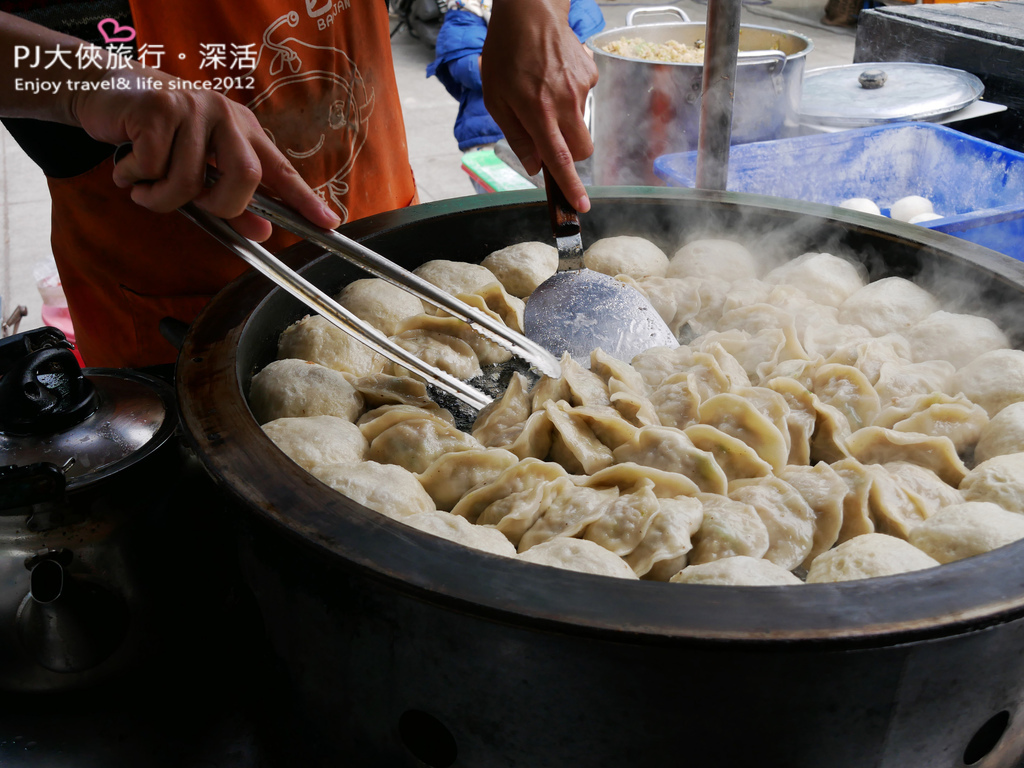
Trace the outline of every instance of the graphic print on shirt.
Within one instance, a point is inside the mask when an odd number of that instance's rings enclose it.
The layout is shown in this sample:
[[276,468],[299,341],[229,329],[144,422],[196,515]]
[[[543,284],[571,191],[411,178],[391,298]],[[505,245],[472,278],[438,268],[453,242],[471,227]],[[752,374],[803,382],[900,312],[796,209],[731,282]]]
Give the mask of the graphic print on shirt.
[[[348,220],[348,210],[343,201],[349,189],[347,179],[367,137],[370,118],[374,108],[374,89],[364,79],[359,69],[346,52],[334,47],[317,45],[288,36],[286,26],[294,28],[300,23],[298,14],[292,11],[273,22],[264,32],[253,74],[258,73],[266,87],[246,104],[255,114],[268,135],[320,197],[338,212],[343,222]],[[330,153],[321,151],[329,146],[338,159],[333,167],[325,166],[325,159]],[[302,94],[299,98],[289,98],[288,89],[300,89]],[[311,16],[319,9],[309,7],[316,4],[305,0]],[[280,103],[289,103],[289,109],[279,109]],[[280,40],[272,39],[284,32]]]

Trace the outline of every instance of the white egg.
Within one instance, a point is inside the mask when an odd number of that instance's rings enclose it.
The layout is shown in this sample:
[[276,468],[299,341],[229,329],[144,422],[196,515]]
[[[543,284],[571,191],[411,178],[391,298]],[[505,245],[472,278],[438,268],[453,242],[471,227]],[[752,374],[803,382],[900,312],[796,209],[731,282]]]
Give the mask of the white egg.
[[842,201],[839,205],[841,208],[880,215],[880,209],[871,199],[859,198],[852,198]]
[[931,201],[923,197],[915,195],[911,195],[900,199],[895,202],[891,208],[890,215],[893,219],[905,222],[909,222],[914,217],[924,213],[930,213],[935,212]]
[[916,224],[924,222],[943,218],[942,216],[933,212],[924,212],[926,213],[921,213],[913,217],[909,220],[909,223]]

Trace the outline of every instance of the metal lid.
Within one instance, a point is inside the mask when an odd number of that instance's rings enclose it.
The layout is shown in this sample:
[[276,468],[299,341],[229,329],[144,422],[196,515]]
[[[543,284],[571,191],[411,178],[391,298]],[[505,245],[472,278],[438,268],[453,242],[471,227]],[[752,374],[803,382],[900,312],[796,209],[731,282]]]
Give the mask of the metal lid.
[[981,80],[973,74],[961,70],[930,64],[903,62],[870,62],[816,69],[806,72],[803,81],[800,115],[802,122],[841,127],[861,127],[901,121],[935,120],[964,108],[979,98],[985,90]]
[[172,389],[159,379],[133,371],[114,369],[85,369],[82,373],[95,390],[94,409],[80,421],[53,432],[0,432],[0,465],[26,465],[45,462],[64,468],[68,490],[87,485],[131,465],[163,443],[172,432],[176,423]]

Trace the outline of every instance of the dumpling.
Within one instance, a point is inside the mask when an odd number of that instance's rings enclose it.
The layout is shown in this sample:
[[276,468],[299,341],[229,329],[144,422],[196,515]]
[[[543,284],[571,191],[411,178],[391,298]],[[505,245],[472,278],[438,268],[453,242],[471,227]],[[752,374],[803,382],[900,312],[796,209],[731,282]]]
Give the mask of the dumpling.
[[531,413],[530,402],[526,392],[528,385],[526,378],[522,374],[515,372],[501,398],[495,400],[480,411],[472,427],[472,435],[485,446],[494,447],[511,444],[518,437]]
[[638,546],[624,559],[639,577],[650,580],[667,581],[685,566],[688,553],[692,548],[692,536],[699,528],[703,515],[703,506],[699,500],[687,496],[659,500],[659,512],[654,518]]
[[878,378],[874,385],[883,408],[909,396],[930,394],[936,392],[947,392],[956,368],[948,361],[930,361],[910,364],[884,362],[878,370]]
[[1024,453],[1019,452],[996,456],[976,466],[970,471],[959,485],[965,501],[981,501],[992,502],[1012,512],[1024,514]]
[[842,523],[837,540],[840,544],[859,535],[875,532],[875,525],[872,518],[870,494],[873,486],[875,471],[855,459],[847,458],[830,465],[847,486],[847,492],[844,497]]
[[976,315],[956,314],[940,310],[929,315],[902,332],[912,348],[912,359],[916,362],[935,360],[946,360],[959,369],[983,353],[1009,347],[1009,340],[1004,332],[991,320]]
[[795,318],[792,313],[782,308],[767,303],[761,303],[737,307],[724,312],[716,327],[716,331],[742,330],[752,334],[768,329],[783,329],[790,325],[796,330]]
[[959,453],[963,453],[976,444],[989,419],[984,409],[968,400],[962,395],[952,397],[939,392],[923,396],[909,397],[882,411],[874,421],[874,425],[893,429],[904,432],[913,432],[936,436],[946,436],[951,440]]
[[423,302],[411,293],[381,278],[369,278],[352,281],[343,289],[337,299],[340,304],[358,317],[379,330],[386,336],[394,335],[397,331],[397,326],[403,319],[420,314],[424,311]]
[[454,426],[454,419],[448,411],[434,404],[432,408],[426,408],[405,404],[381,405],[363,414],[356,423],[365,438],[370,442],[383,432],[401,421],[412,420],[433,419],[445,425]]
[[512,353],[500,345],[480,335],[468,324],[454,317],[420,313],[420,314],[406,318],[397,324],[395,336],[402,337],[409,331],[427,332],[436,337],[453,337],[461,340],[470,346],[478,359],[480,365],[489,365],[506,362],[511,359]]
[[811,440],[818,419],[815,403],[820,401],[802,384],[795,379],[784,377],[776,377],[765,382],[767,388],[783,397],[788,407],[785,419],[789,437],[790,451],[786,463],[794,465],[806,465],[810,463]]
[[659,500],[652,488],[652,484],[648,481],[631,492],[621,494],[604,510],[604,514],[585,529],[584,538],[594,542],[620,557],[626,557],[639,546],[651,524],[661,508]]
[[897,537],[906,540],[913,529],[924,521],[931,512],[931,508],[923,504],[898,482],[898,475],[889,472],[884,466],[872,465],[869,469],[872,480],[869,496],[869,508],[877,532]]
[[967,469],[959,457],[951,440],[943,435],[935,437],[919,433],[905,432],[871,426],[854,432],[846,441],[846,446],[850,454],[864,464],[883,464],[894,461],[907,461],[932,470],[944,481],[955,487],[959,486],[967,473]]
[[742,278],[759,277],[763,270],[762,262],[740,243],[728,240],[704,239],[693,241],[678,249],[671,259],[665,276],[680,278],[692,277],[720,279],[731,283]]
[[522,333],[525,304],[523,300],[509,294],[499,282],[495,281],[471,293],[459,293],[456,297],[466,304],[478,310],[489,314],[506,325],[513,330]]
[[305,317],[285,329],[279,338],[278,359],[298,359],[318,363],[332,369],[353,374],[355,376],[364,376],[382,372],[388,364],[387,359],[375,352],[352,336],[338,328],[318,314]]
[[769,536],[769,548],[763,557],[789,571],[801,564],[812,549],[816,515],[810,506],[792,485],[776,477],[735,481],[729,484],[728,495],[730,499],[751,505],[767,528]]
[[363,410],[363,397],[342,373],[318,364],[296,359],[272,361],[252,378],[249,395],[249,403],[258,422],[262,424],[279,418],[328,415],[354,421]]
[[462,517],[436,510],[417,513],[400,519],[402,523],[439,537],[452,541],[461,545],[493,554],[508,557],[516,557],[515,547],[496,529],[472,524]]
[[742,556],[761,558],[767,551],[770,544],[768,530],[753,506],[720,495],[702,494],[697,497],[703,505],[703,518],[699,529],[692,537],[694,547],[689,557],[690,565],[706,563],[721,559]]
[[901,334],[889,333],[880,336],[837,347],[825,362],[851,366],[861,371],[873,386],[878,380],[882,367],[887,364],[909,364],[912,352],[906,340]]
[[669,580],[673,583],[727,586],[781,586],[802,584],[799,578],[789,571],[769,561],[745,556],[735,556],[695,565],[689,565]]
[[843,519],[843,504],[847,491],[846,483],[831,466],[822,461],[813,466],[787,466],[779,473],[779,477],[793,487],[813,510],[815,517],[813,531],[812,545],[803,563],[805,567],[818,555],[832,547],[838,539]]
[[431,497],[438,510],[450,511],[463,496],[476,487],[496,480],[504,471],[519,462],[518,457],[506,450],[495,448],[482,450],[476,449],[443,454],[434,460],[417,478]]
[[752,447],[738,438],[728,434],[713,426],[704,424],[695,424],[685,429],[684,433],[696,447],[711,454],[729,482],[740,479],[764,477],[773,473],[772,465],[760,457]]
[[963,504],[947,506],[910,532],[909,542],[942,564],[985,553],[1024,538],[1024,515],[1008,511],[992,502],[968,502]]
[[518,555],[519,559],[531,563],[591,574],[629,579],[638,578],[632,569],[620,558],[598,544],[587,540],[559,537],[537,545]]
[[690,478],[705,493],[725,493],[727,486],[727,478],[710,453],[698,449],[682,431],[667,427],[645,427],[638,430],[633,440],[616,448],[612,453],[616,463],[631,462],[671,472],[678,472]]
[[520,553],[555,537],[577,537],[585,528],[605,515],[607,509],[619,496],[617,489],[596,489],[576,485],[568,476],[551,481],[539,516],[518,541],[518,549]]
[[683,373],[671,377],[662,383],[651,395],[648,401],[654,412],[656,424],[679,429],[684,429],[698,421],[701,395],[696,375]]
[[738,439],[753,449],[761,459],[765,461],[776,471],[785,466],[787,461],[789,452],[788,429],[785,436],[772,420],[754,406],[750,395],[724,393],[713,397],[701,403],[698,410],[700,422],[718,429],[726,434]]
[[694,496],[699,493],[699,489],[693,481],[684,475],[677,472],[657,469],[630,462],[625,462],[612,465],[589,476],[579,479],[580,484],[590,487],[601,488],[617,487],[622,493],[632,492],[642,488],[649,488],[656,497],[660,498],[682,496]]
[[426,417],[418,419],[404,419],[384,430],[371,441],[368,456],[370,460],[390,464],[397,464],[414,473],[424,472],[439,456],[459,451],[480,450],[484,447],[473,437],[438,419]]
[[[448,373],[457,379],[468,380],[482,375],[479,359],[471,346],[463,340],[447,334],[426,330],[408,330],[391,337],[392,341],[423,361]],[[401,376],[406,374],[405,369],[396,364],[395,369]]]
[[[478,523],[480,518],[494,502],[507,501],[533,491],[548,482],[568,475],[560,465],[533,458],[526,458],[508,468],[494,481],[478,487],[462,497],[452,510],[453,513],[465,517],[472,523]],[[542,498],[537,497],[534,513],[539,512]],[[491,514],[490,519],[499,519],[503,515]],[[526,525],[520,533],[524,532],[530,525]],[[503,513],[507,514],[509,510],[503,509]],[[513,543],[519,542],[517,537]],[[484,524],[492,521],[487,519]]]
[[989,416],[993,417],[1007,406],[1024,400],[1024,351],[1013,349],[1003,349],[983,353],[958,371],[953,378],[951,386],[952,392],[961,392],[971,401],[985,408]]
[[916,505],[924,511],[925,517],[929,517],[943,507],[963,503],[963,497],[959,490],[943,481],[932,470],[907,462],[892,462],[881,465],[894,480],[914,501]]
[[591,474],[612,464],[613,460],[612,450],[598,439],[585,420],[577,414],[563,400],[555,404],[548,400],[545,410],[552,425],[552,442],[549,452],[548,458],[559,463],[573,474]]
[[979,440],[975,447],[974,457],[976,461],[980,463],[996,456],[1017,452],[1024,448],[1024,402],[1011,404],[1003,409],[982,429]]
[[540,242],[532,241],[512,245],[493,252],[482,260],[482,265],[492,272],[508,293],[519,298],[526,298],[542,283],[556,272],[558,267],[558,253],[556,247]]
[[930,293],[908,280],[898,277],[888,277],[868,284],[851,295],[840,307],[839,321],[843,323],[858,325],[867,328],[875,337],[905,329],[939,309],[937,301]]
[[808,572],[807,583],[822,583],[846,581],[899,574],[938,566],[939,562],[904,540],[878,533],[868,533],[851,539],[820,555],[814,560]]
[[668,265],[668,257],[661,248],[645,238],[632,236],[616,236],[603,238],[593,243],[584,253],[584,266],[589,269],[612,276],[625,275],[635,279],[651,276],[665,277]]
[[358,462],[366,458],[369,444],[357,426],[346,419],[334,416],[325,415],[308,417],[287,417],[274,420],[263,425],[263,432],[291,459],[308,471],[319,465],[330,464],[344,464]]
[[372,408],[390,404],[404,404],[429,408],[435,403],[427,396],[425,384],[422,380],[388,374],[379,373],[350,379],[356,390],[363,396],[365,407]]
[[830,356],[838,349],[845,347],[854,346],[871,338],[871,334],[867,329],[857,325],[834,322],[816,326],[812,325],[805,328],[801,336],[800,340],[808,355],[813,358],[819,356],[826,358]]
[[701,308],[700,281],[695,278],[674,278],[650,276],[636,279],[633,284],[641,293],[645,295],[677,338],[682,334],[686,324],[697,316]]
[[327,464],[314,466],[310,471],[317,479],[352,500],[389,517],[400,519],[417,513],[433,511],[434,507],[432,500],[413,474],[397,465],[365,461],[353,464]]
[[764,278],[766,283],[794,286],[810,297],[823,304],[838,307],[848,298],[865,284],[862,267],[846,260],[827,253],[806,253],[770,271]]

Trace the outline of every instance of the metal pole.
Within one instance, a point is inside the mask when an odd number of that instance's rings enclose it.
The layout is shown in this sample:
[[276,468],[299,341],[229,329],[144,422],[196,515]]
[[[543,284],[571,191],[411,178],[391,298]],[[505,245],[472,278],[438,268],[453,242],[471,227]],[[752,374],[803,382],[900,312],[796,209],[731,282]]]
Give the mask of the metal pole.
[[724,191],[727,183],[735,82],[739,42],[741,0],[708,0],[703,77],[696,175],[696,187]]

